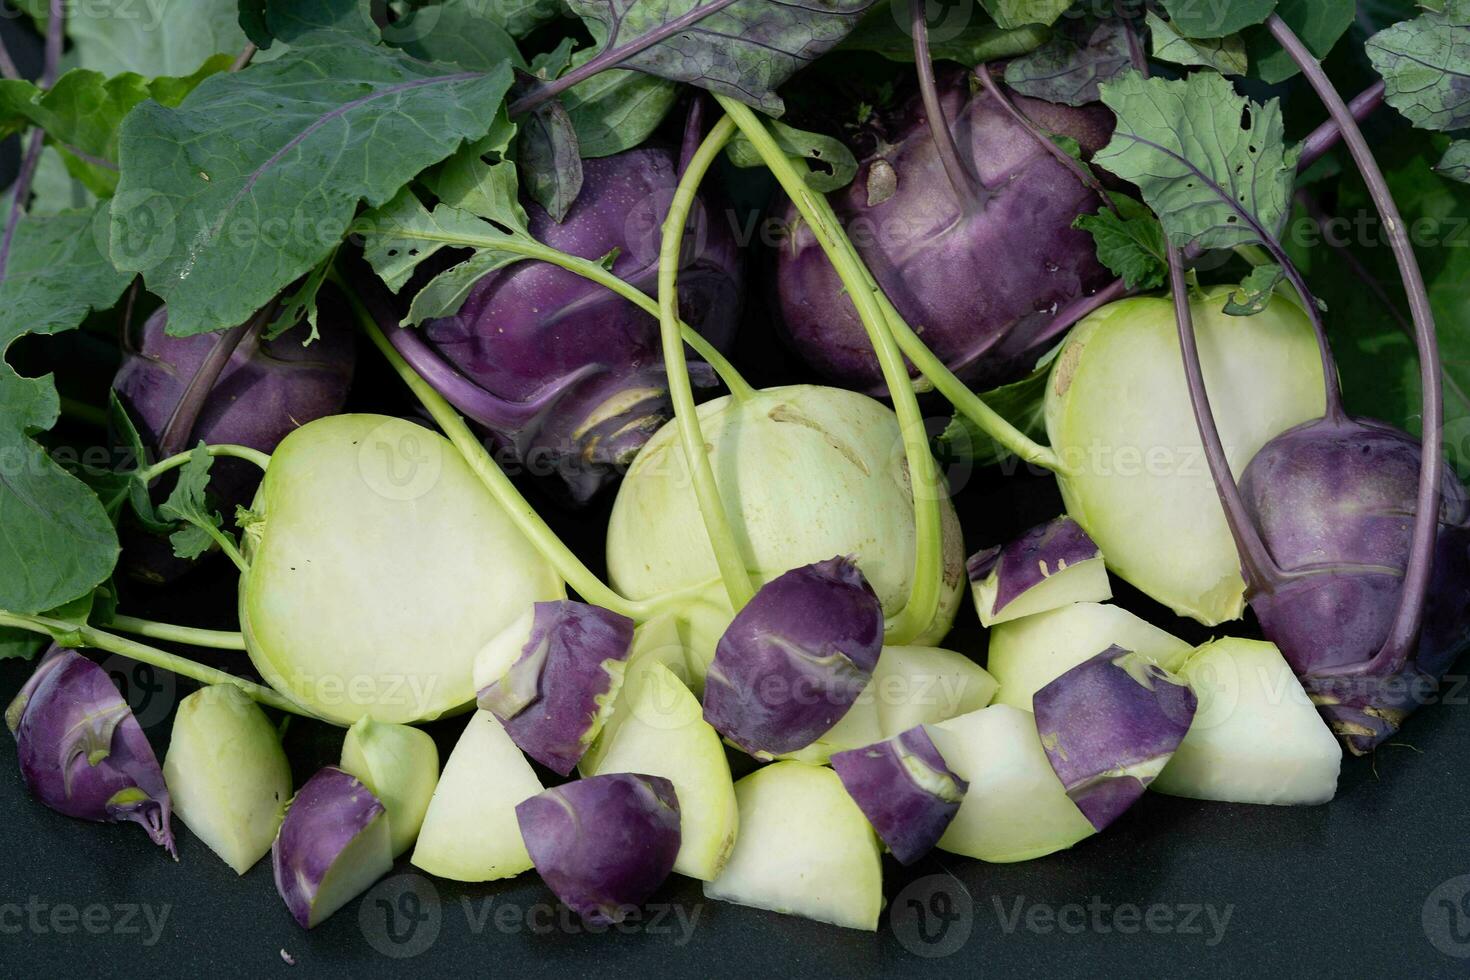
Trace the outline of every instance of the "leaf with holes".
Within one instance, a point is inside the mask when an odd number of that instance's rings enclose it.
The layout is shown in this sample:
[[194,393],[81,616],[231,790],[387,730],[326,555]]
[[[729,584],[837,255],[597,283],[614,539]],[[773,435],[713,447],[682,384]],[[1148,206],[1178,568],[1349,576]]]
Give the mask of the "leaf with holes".
[[1263,311],[1269,303],[1277,286],[1283,281],[1284,273],[1281,266],[1271,263],[1255,267],[1230,296],[1223,310],[1229,316],[1252,316]]
[[1451,0],[1443,12],[1427,12],[1414,20],[1398,23],[1375,35],[1366,43],[1368,56],[1386,84],[1385,99],[1416,126],[1425,129],[1448,131],[1470,128],[1470,0]]
[[[807,174],[806,183],[818,193],[828,193],[846,186],[852,181],[858,171],[858,164],[851,150],[841,141],[835,138],[794,128],[776,120],[767,125],[778,145],[790,156],[806,160],[816,167]],[[764,163],[752,143],[741,134],[737,134],[729,143],[726,151],[732,163],[741,168],[762,167]]]
[[1012,61],[1006,66],[1005,79],[1009,87],[1025,95],[1071,106],[1080,106],[1098,101],[1100,84],[1123,73],[1130,66],[1130,49],[1125,25],[1118,20],[1109,20],[1093,25],[1081,20],[1058,30],[1051,41],[1037,51]]

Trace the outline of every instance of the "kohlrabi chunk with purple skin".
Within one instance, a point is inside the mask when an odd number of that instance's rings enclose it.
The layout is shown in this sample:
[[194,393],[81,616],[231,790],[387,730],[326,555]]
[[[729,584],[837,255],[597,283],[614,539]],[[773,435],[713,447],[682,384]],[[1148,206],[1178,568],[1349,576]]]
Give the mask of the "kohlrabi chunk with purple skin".
[[681,840],[679,800],[673,783],[664,777],[630,773],[612,773],[585,778],[548,790],[521,803],[516,809],[521,835],[538,874],[558,898],[590,924],[601,925],[619,923],[651,897],[673,871]]
[[977,552],[966,564],[981,625],[988,627],[1078,602],[1103,602],[1113,597],[1101,550],[1072,518],[1064,516],[1033,528],[1011,543]]
[[1188,685],[1141,655],[1112,646],[1057,678],[1033,696],[1036,727],[1049,762],[1071,799],[1097,830],[1103,830],[1132,805],[1168,762],[1189,729],[1198,702]]
[[[647,440],[671,415],[657,320],[627,300],[574,273],[544,262],[527,260],[488,273],[475,284],[456,315],[426,322],[408,358],[456,407],[486,427],[521,460],[552,471],[564,481],[573,499],[584,502],[620,474]],[[551,247],[591,261],[611,256],[611,272],[646,292],[655,293],[661,228],[679,176],[675,156],[663,148],[643,147],[608,157],[583,161],[585,185],[562,222],[555,222],[533,201],[523,200],[532,236]],[[696,224],[679,269],[680,316],[719,348],[728,345],[738,321],[744,291],[741,254],[729,225],[696,208]],[[715,379],[707,367],[694,376],[710,385]]]
[[135,822],[172,855],[176,853],[170,821],[172,801],[154,752],[127,703],[103,668],[73,650],[52,647],[6,711],[6,722],[16,739],[21,773],[30,792],[48,807],[67,816],[99,822]]
[[1264,446],[1246,469],[1239,484],[1246,511],[1283,574],[1282,580],[1254,590],[1249,599],[1265,634],[1280,649],[1330,724],[1353,754],[1365,754],[1397,731],[1406,716],[1431,696],[1440,679],[1470,643],[1470,506],[1465,489],[1448,466],[1442,472],[1439,521],[1422,628],[1405,662],[1364,671],[1386,644],[1399,611],[1417,503],[1422,455],[1418,439],[1380,422],[1328,417],[1288,431]]
[[1323,804],[1335,796],[1343,750],[1277,648],[1269,642],[1226,637],[1200,647],[1178,672],[1198,697],[1198,708],[1187,735],[1149,789],[1171,795],[1224,802],[1289,805]]
[[519,832],[515,809],[521,802],[541,792],[543,786],[533,768],[490,711],[477,711],[470,717],[439,778],[419,833],[411,860],[413,865],[435,876],[461,881],[489,881],[518,875],[532,866]]
[[881,850],[873,829],[831,769],[794,761],[781,761],[761,768],[738,781],[735,787],[739,808],[739,832],[733,851],[719,876],[703,885],[706,898],[789,914],[849,928],[875,931],[883,905]]
[[279,829],[292,789],[291,769],[278,731],[261,708],[236,686],[224,684],[202,688],[180,701],[162,769],[176,816],[238,874],[243,875],[269,851]]
[[734,618],[719,643],[704,686],[704,718],[725,737],[749,754],[766,758],[806,747],[840,720],[866,687],[881,652],[884,622],[879,600],[853,561],[841,556],[791,570],[766,584]]
[[439,778],[439,761],[437,748],[431,736],[419,729],[410,726],[382,723],[364,716],[349,729],[344,740],[340,768],[359,778],[380,801],[388,812],[393,856],[397,857],[408,850],[416,840]]
[[999,686],[994,701],[1031,712],[1034,695],[1056,679],[1111,646],[1118,646],[1146,657],[1168,671],[1176,671],[1193,650],[1189,644],[1116,605],[1082,602],[999,625],[990,632],[987,665]]
[[[1100,198],[986,91],[973,94],[966,73],[953,73],[940,81],[940,99],[965,164],[978,181],[970,202],[951,186],[919,98],[910,100],[850,185],[830,198],[842,226],[869,230],[854,237],[858,252],[884,292],[940,359],[974,388],[990,388],[1027,376],[1057,339],[1044,333],[1058,310],[1105,287],[1113,278],[1097,261],[1094,241],[1072,225],[1079,215],[1099,210]],[[777,290],[785,333],[806,362],[836,383],[872,392],[885,389],[877,358],[852,303],[812,231],[789,205],[785,217],[791,240],[777,251]],[[1101,106],[1074,108],[1016,96],[1014,102],[1042,131],[1072,137],[1089,153],[1101,148],[1111,135],[1112,115]]]
[[903,865],[910,865],[934,848],[957,813],[969,785],[950,770],[922,725],[875,744],[832,755],[831,766],[893,856]]
[[390,871],[393,863],[388,816],[382,804],[360,780],[337,767],[323,767],[303,785],[290,804],[272,848],[275,885],[293,918],[305,929],[316,927]]
[[598,735],[615,703],[633,642],[634,622],[629,618],[600,607],[569,600],[536,603],[529,621],[524,615],[511,626],[512,644],[519,644],[520,654],[499,679],[479,691],[478,706],[495,714],[513,741],[529,756],[562,775],[568,775]]

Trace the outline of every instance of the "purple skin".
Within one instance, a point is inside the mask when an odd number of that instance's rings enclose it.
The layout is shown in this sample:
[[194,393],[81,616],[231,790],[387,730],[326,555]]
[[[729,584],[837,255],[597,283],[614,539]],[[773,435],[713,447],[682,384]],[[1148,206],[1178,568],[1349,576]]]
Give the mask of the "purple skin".
[[377,819],[386,819],[386,812],[380,801],[357,779],[339,768],[329,766],[320,770],[302,786],[290,804],[272,847],[272,866],[277,889],[294,920],[307,930],[317,923],[312,920],[313,907],[318,889],[342,851]]
[[[123,360],[112,385],[148,447],[163,456],[186,450],[200,442],[241,444],[270,454],[284,437],[304,423],[342,411],[355,367],[355,335],[350,325],[331,316],[331,310],[322,308],[319,340],[303,348],[300,327],[273,341],[262,341],[256,331],[246,331],[197,405],[187,396],[192,378],[209,368],[210,355],[222,334],[207,334],[181,338],[166,335],[166,309],[160,307],[144,324],[136,345],[125,345]],[[130,577],[157,585],[176,581],[193,563],[175,558],[167,540],[135,528],[125,529],[126,565]],[[245,460],[217,459],[212,470],[211,490],[221,499],[221,511],[232,517],[236,505],[247,505],[261,473]],[[186,417],[170,429],[176,411],[195,415],[191,425]],[[160,444],[168,432],[170,445]],[[324,291],[324,300],[336,294]]]
[[626,617],[597,606],[566,600],[536,603],[531,634],[520,655],[504,677],[479,692],[478,705],[496,715],[515,744],[530,757],[565,777],[570,773],[595,738],[609,703],[621,682],[621,669],[631,650],[635,622]]
[[968,560],[967,569],[970,582],[977,583],[994,574],[997,578],[998,585],[992,615],[999,612],[1030,589],[1044,582],[1052,575],[1069,567],[1102,557],[1098,546],[1071,517],[1062,516],[1031,529],[1010,543],[979,551]]
[[[1110,284],[1112,277],[1097,261],[1095,245],[1089,233],[1071,228],[1077,216],[1099,209],[1102,202],[987,93],[970,96],[966,73],[956,73],[940,79],[939,96],[967,169],[981,181],[971,204],[954,192],[918,96],[898,115],[901,122],[862,163],[855,182],[830,197],[832,206],[883,291],[939,358],[973,388],[987,389],[1025,377],[1057,338],[1044,335],[1056,312]],[[785,330],[792,345],[809,364],[834,382],[878,395],[885,390],[878,361],[854,307],[812,233],[788,203],[783,220],[792,233],[777,259],[777,292]],[[1111,113],[1101,107],[1074,108],[1013,95],[1011,100],[1042,130],[1070,136],[1090,155],[1107,143],[1112,129]]]
[[132,821],[141,825],[155,843],[177,856],[170,824],[171,802],[156,756],[127,704],[104,669],[74,651],[53,647],[7,710],[6,721],[16,738],[21,772],[31,793],[52,809],[68,816],[100,822]]
[[884,622],[879,600],[851,558],[837,557],[786,572],[762,587],[734,618],[720,640],[704,686],[704,718],[723,736],[754,757],[768,757],[805,748],[840,720],[865,688],[881,652]]
[[[625,467],[647,440],[671,415],[657,320],[609,290],[574,273],[543,262],[527,260],[489,273],[475,284],[457,315],[427,322],[418,335],[394,338],[401,354],[449,400],[537,470],[552,466],[576,502],[586,502]],[[647,147],[584,162],[585,186],[564,221],[556,224],[536,203],[523,199],[532,236],[550,247],[596,261],[616,251],[612,272],[650,295],[655,291],[661,227],[679,177],[675,157],[666,150]],[[680,315],[719,348],[728,345],[740,316],[743,281],[740,252],[729,225],[710,211],[691,234],[679,273]],[[698,364],[694,381],[708,387],[716,380],[707,365]]]
[[897,736],[865,747],[833,754],[830,762],[848,793],[857,804],[889,850],[902,865],[909,866],[934,848],[957,812],[969,784],[951,771],[922,726],[917,726]]
[[1351,669],[1371,662],[1388,639],[1400,604],[1418,492],[1421,452],[1417,439],[1381,422],[1325,418],[1291,429],[1263,447],[1243,474],[1240,488],[1247,512],[1285,576],[1282,583],[1254,591],[1249,600],[1267,636],[1278,645],[1331,726],[1355,754],[1363,754],[1396,732],[1405,717],[1436,690],[1439,679],[1470,643],[1470,499],[1450,469],[1443,470],[1439,526],[1424,617],[1416,651],[1398,670],[1353,673]]
[[516,815],[526,849],[539,875],[558,898],[591,925],[617,924],[652,895],[671,873],[681,844],[680,807],[673,784],[665,777],[615,772],[591,777],[545,791],[517,805]]
[[1171,756],[1185,736],[1196,711],[1197,699],[1190,688],[1165,670],[1114,645],[1055,679],[1034,696],[1033,705],[1038,732],[1050,763],[1072,800],[1098,831],[1105,829],[1143,794],[1149,780],[1122,771]]

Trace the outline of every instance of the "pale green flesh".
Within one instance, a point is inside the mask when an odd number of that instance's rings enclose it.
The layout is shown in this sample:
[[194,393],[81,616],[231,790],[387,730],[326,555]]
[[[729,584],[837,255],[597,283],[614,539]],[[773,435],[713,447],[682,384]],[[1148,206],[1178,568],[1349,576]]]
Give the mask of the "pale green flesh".
[[[1068,512],[1099,545],[1110,570],[1175,611],[1210,626],[1240,617],[1245,604],[1239,559],[1205,459],[1187,391],[1171,299],[1141,296],[1111,304],[1080,323],[1055,363],[1046,394],[1046,423],[1051,444],[1068,472],[1058,479]],[[1192,307],[1205,379],[1229,462],[1237,477],[1264,443],[1287,429],[1322,415],[1326,401],[1321,360],[1311,325],[1298,306],[1278,296],[1261,315],[1230,317],[1221,312],[1232,287],[1209,289]]]
[[410,422],[378,416],[346,415],[317,420],[293,432],[275,452],[253,508],[265,518],[246,538],[250,570],[241,578],[240,613],[251,658],[267,681],[292,700],[327,719],[348,724],[368,714],[380,721],[402,723],[432,719],[474,700],[472,673],[476,652],[535,601],[564,597],[564,586],[550,565],[535,551],[446,439]]
[[439,777],[438,751],[433,740],[426,732],[407,726],[382,723],[363,717],[349,729],[343,745],[340,767],[357,778],[380,800],[388,814],[393,856],[398,857],[410,848],[417,837]]
[[393,865],[388,815],[382,811],[338,853],[319,885],[312,899],[308,927],[312,929],[364,892],[391,870]]
[[291,771],[277,732],[261,709],[237,688],[226,685],[203,688],[183,699],[176,714],[162,770],[176,816],[238,874],[244,874],[270,850],[292,792]]
[[973,585],[974,600],[981,624],[987,628],[1079,602],[1103,602],[1112,598],[1112,591],[1105,564],[1101,558],[1095,558],[1059,570],[1008,603],[998,611],[993,610],[999,583],[995,573]]
[[871,828],[832,770],[789,760],[766,766],[736,783],[740,831],[735,847],[721,874],[703,887],[706,897],[869,931],[876,930],[883,902],[880,848]]

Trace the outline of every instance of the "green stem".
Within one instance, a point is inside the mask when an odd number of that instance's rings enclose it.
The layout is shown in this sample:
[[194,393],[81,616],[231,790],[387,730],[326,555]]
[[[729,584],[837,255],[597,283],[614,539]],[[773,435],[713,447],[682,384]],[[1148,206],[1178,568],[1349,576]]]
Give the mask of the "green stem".
[[85,625],[78,627],[71,624],[38,616],[28,616],[0,611],[0,624],[47,635],[70,634],[81,638],[79,646],[107,651],[195,680],[205,685],[232,684],[261,705],[313,719],[317,717],[284,697],[274,690],[229,673],[150,646]]
[[823,197],[813,192],[804,177],[750,108],[728,97],[717,94],[718,101],[743,132],[806,220],[852,299],[879,360],[900,427],[908,464],[915,510],[916,548],[911,590],[907,604],[888,624],[886,642],[898,646],[923,634],[931,626],[938,609],[944,570],[939,496],[944,490],[929,444],[911,379],[889,324],[889,318],[876,299],[871,278]]
[[737,128],[728,114],[714,126],[688,163],[680,179],[663,226],[658,268],[658,301],[665,371],[674,415],[697,503],[703,518],[708,539],[734,612],[738,612],[751,598],[755,590],[740,547],[724,507],[701,428],[678,327],[677,275],[687,221],[700,183]]
[[[254,464],[264,472],[268,467],[270,459],[269,455],[249,447],[231,444],[205,445],[206,452],[213,457],[227,457],[243,459]],[[138,471],[136,475],[145,483],[150,483],[167,472],[185,465],[191,457],[192,450],[168,457]]]
[[156,622],[129,616],[113,616],[107,626],[124,633],[210,649],[237,651],[245,651],[246,647],[243,635],[238,632],[218,631]]
[[61,396],[59,400],[60,409],[62,416],[98,428],[106,428],[108,424],[107,413],[102,409],[77,399]]
[[641,621],[648,617],[649,604],[627,599],[604,584],[557,536],[515,487],[449,403],[414,371],[392,346],[375,316],[366,306],[355,288],[340,280],[340,284],[362,327],[394,370],[426,409],[475,474],[537,551],[555,567],[559,575],[586,601]]

